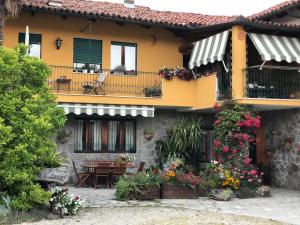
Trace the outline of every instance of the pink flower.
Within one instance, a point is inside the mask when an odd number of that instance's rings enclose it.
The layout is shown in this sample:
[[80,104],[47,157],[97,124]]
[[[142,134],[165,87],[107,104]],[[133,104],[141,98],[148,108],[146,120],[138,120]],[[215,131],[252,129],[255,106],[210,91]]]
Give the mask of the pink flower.
[[248,121],[251,117],[249,113],[246,113],[245,116],[245,117]]
[[251,179],[248,179],[249,184],[250,183],[253,182],[253,179],[249,178]]
[[220,147],[221,146],[221,142],[219,140],[215,140],[214,139],[213,144],[215,147]]
[[250,127],[251,125],[251,121],[249,120],[245,120],[244,124],[246,127]]
[[214,125],[218,125],[222,123],[221,122],[220,120],[216,120],[214,123]]
[[240,127],[244,126],[244,123],[242,121],[238,121],[237,125]]
[[228,146],[224,146],[223,148],[223,152],[226,153],[229,151],[229,147]]
[[249,174],[250,172],[250,175],[254,176],[258,173],[257,172],[255,169],[251,169],[253,170],[250,170]]
[[250,164],[252,160],[253,159],[248,158],[247,157],[244,161],[245,165],[250,165]]
[[232,154],[237,154],[238,153],[238,149],[233,149],[232,152]]

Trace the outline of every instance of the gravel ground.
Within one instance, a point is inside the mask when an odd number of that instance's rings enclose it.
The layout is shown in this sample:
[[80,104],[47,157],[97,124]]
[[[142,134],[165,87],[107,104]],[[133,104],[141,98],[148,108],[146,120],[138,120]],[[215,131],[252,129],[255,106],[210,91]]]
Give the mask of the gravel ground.
[[[111,208],[107,207],[103,208],[87,208],[81,211],[79,215],[58,220],[45,220],[29,224],[33,225],[77,225],[81,224],[86,225],[201,225],[215,225],[219,224],[230,225],[271,225],[280,225],[286,223],[283,223],[271,220],[237,215],[225,214],[214,212],[206,212],[195,210],[189,210],[181,208],[157,207],[149,206],[151,207],[117,207]],[[23,223],[23,225],[27,224],[29,223]]]

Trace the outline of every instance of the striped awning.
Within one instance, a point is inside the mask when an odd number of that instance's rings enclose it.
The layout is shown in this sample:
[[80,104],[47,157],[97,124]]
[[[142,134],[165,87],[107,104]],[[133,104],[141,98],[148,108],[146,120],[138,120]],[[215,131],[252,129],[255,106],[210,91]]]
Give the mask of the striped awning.
[[223,59],[224,54],[227,42],[229,31],[230,30],[225,31],[196,42],[193,49],[189,63],[189,68],[192,69],[195,67],[199,67],[199,66],[208,64],[209,62],[212,63],[216,61],[222,61]]
[[249,36],[261,56],[263,61],[266,61],[275,60],[279,62],[284,60],[290,63],[291,62],[295,62],[300,63],[300,39],[296,38],[281,36],[269,35],[252,33],[248,33]]
[[110,105],[88,104],[78,104],[64,103],[60,103],[57,107],[63,108],[65,112],[65,114],[68,114],[73,113],[77,115],[84,114],[90,115],[95,114],[102,116],[103,115],[116,116],[114,115],[126,116],[128,115],[133,116],[137,116],[139,115],[145,117],[154,117],[154,110],[155,110],[153,106],[139,106],[117,105]]

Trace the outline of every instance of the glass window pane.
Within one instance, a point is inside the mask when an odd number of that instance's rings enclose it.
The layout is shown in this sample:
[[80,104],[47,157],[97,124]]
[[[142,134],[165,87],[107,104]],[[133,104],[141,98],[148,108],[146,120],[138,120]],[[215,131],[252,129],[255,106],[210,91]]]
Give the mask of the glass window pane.
[[135,137],[134,122],[132,121],[126,121],[126,125],[125,142],[125,151],[134,151],[135,149]]
[[82,151],[83,149],[83,121],[78,119],[76,128],[75,133],[75,141],[74,146],[75,144],[75,150],[78,151]]
[[119,127],[119,121],[109,121],[108,128],[109,132],[108,149],[110,151],[115,151],[117,150],[118,140],[117,142],[118,137]]
[[136,47],[130,46],[125,46],[125,65],[126,71],[135,71],[136,69]]
[[121,54],[122,56],[122,46],[118,45],[111,45],[111,70],[118,70],[118,68],[122,67]]
[[93,151],[101,151],[101,122],[100,120],[97,120],[93,121]]
[[40,58],[41,54],[41,45],[39,44],[30,44],[29,49],[29,53],[27,53],[31,56],[38,58]]

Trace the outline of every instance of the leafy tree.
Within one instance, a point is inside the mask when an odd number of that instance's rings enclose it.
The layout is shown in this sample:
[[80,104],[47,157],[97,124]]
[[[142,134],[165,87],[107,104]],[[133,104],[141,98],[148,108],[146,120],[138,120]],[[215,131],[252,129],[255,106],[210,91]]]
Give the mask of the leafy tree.
[[64,124],[65,118],[63,111],[57,107],[54,96],[50,91],[47,84],[47,79],[50,73],[48,66],[40,60],[26,55],[26,47],[21,45],[15,49],[9,49],[0,47],[0,191],[5,192],[12,196],[12,206],[19,210],[29,210],[36,204],[43,204],[49,200],[50,193],[43,190],[37,182],[37,176],[43,168],[50,167],[58,165],[59,159],[55,149],[54,137],[58,128]]

